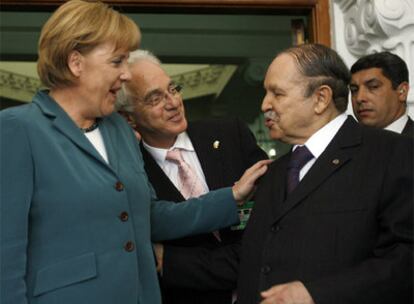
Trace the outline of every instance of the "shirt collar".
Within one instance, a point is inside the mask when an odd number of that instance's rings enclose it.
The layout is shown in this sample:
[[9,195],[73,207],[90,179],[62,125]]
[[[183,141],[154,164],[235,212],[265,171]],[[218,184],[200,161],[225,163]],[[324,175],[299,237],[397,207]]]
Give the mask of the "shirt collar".
[[395,132],[401,134],[408,120],[408,116],[409,115],[405,114],[390,124],[386,127],[383,129]]
[[[347,118],[347,114],[342,113],[328,123],[312,135],[305,143],[306,146],[315,158],[318,158],[323,152],[329,144],[333,138],[339,130]],[[294,150],[299,145],[295,145],[292,150]]]
[[171,148],[167,149],[159,148],[148,145],[144,140],[142,140],[143,144],[146,150],[150,153],[157,163],[162,164],[165,162],[166,155],[168,151],[172,150],[175,148],[181,149],[187,151],[194,152],[194,148],[190,139],[187,133],[185,132],[181,132],[177,137],[175,142]]

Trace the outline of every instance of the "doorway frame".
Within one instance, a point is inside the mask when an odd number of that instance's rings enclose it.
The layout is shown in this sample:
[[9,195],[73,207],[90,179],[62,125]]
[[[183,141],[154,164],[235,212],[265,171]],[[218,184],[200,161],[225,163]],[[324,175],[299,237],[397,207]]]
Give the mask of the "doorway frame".
[[[110,1],[102,1],[114,7],[118,7],[127,11],[131,9],[135,11],[142,9],[145,10],[160,10],[164,11],[169,9],[191,11],[191,10],[204,11],[210,11],[219,10],[223,11],[235,9],[240,11],[257,10],[266,11],[267,9],[280,12],[305,11],[309,17],[309,38],[310,42],[319,43],[331,47],[330,12],[329,0],[114,0]],[[26,11],[53,10],[64,2],[63,0],[2,0],[0,6],[0,10],[22,10]]]

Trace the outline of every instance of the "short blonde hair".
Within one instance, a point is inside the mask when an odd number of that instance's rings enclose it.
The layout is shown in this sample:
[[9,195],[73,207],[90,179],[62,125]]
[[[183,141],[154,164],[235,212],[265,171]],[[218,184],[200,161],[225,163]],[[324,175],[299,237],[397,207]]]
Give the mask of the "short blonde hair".
[[75,82],[75,78],[68,66],[67,62],[69,54],[75,50],[82,54],[86,54],[100,44],[109,42],[114,44],[116,50],[123,49],[130,51],[134,50],[139,47],[140,37],[140,32],[137,25],[128,17],[114,10],[107,5],[101,2],[90,2],[79,0],[72,0],[67,2],[58,8],[44,25],[41,32],[38,47],[38,59],[37,68],[40,79],[45,86],[53,89],[58,88],[72,86]]

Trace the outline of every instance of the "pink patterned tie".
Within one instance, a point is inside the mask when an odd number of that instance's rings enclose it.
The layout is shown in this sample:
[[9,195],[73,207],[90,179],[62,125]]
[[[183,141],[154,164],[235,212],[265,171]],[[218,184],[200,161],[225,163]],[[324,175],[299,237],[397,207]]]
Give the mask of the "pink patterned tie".
[[[180,184],[179,190],[185,199],[188,199],[193,197],[197,197],[205,193],[205,191],[201,182],[195,171],[185,162],[182,156],[180,149],[176,148],[167,152],[166,160],[176,163],[178,166],[178,173]],[[218,231],[214,231],[213,233],[220,242],[220,236]]]
[[179,189],[184,198],[187,199],[193,197],[198,197],[204,193],[204,189],[197,175],[191,167],[185,162],[179,149],[174,149],[167,152],[166,159],[175,163],[178,165],[178,173],[179,177],[180,185]]

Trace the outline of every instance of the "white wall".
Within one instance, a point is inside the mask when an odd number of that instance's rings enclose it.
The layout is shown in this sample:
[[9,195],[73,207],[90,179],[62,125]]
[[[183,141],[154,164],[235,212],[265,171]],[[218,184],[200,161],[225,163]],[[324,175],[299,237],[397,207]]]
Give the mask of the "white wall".
[[367,54],[380,51],[389,51],[398,55],[405,60],[408,66],[410,75],[410,89],[408,97],[408,113],[414,119],[414,4],[414,0],[330,0],[332,41],[332,47],[341,55],[345,62],[349,67],[360,57]]

